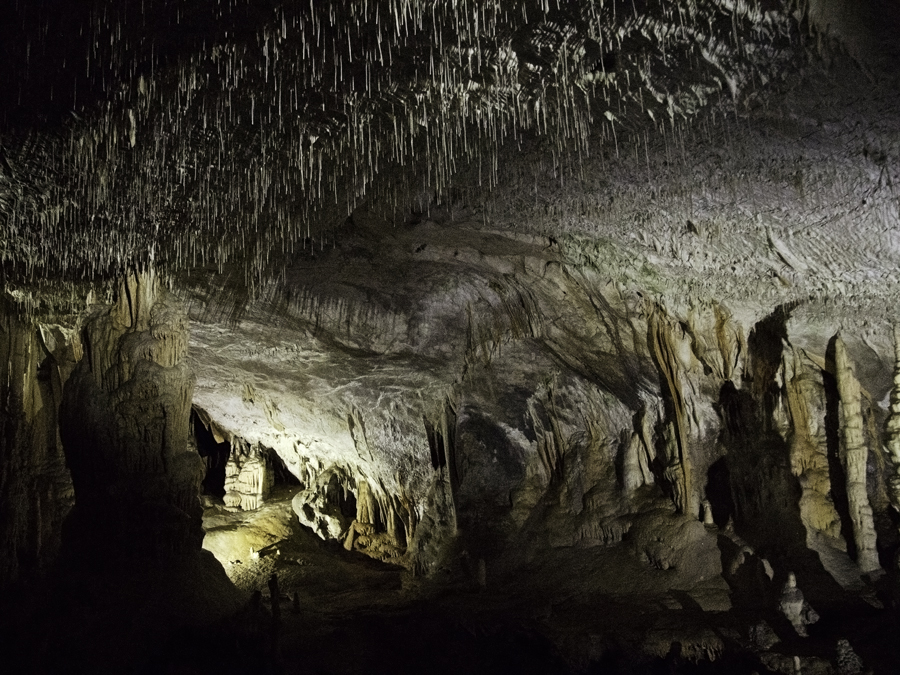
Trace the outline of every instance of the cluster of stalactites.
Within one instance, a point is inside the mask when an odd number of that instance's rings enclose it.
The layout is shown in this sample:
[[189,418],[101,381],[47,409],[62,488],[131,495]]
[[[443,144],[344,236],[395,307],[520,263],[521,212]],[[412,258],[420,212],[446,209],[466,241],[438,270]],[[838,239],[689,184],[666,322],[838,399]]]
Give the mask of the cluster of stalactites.
[[692,116],[720,91],[734,94],[755,80],[763,82],[788,54],[790,23],[785,14],[760,11],[755,3],[700,0],[691,3],[645,2],[638,12],[632,3],[597,0],[472,1],[377,0],[292,3],[264,9],[247,0],[215,3],[219,30],[182,48],[152,51],[134,30],[179,31],[181,22],[199,21],[188,3],[147,3],[139,10],[129,4],[113,9],[99,3],[85,28],[87,85],[104,93],[103,102],[57,134],[5,140],[0,175],[0,263],[22,278],[50,270],[65,276],[91,278],[131,265],[153,263],[176,269],[240,260],[248,279],[256,279],[302,247],[318,227],[341,222],[365,198],[403,209],[413,192],[440,197],[461,165],[477,166],[477,182],[488,187],[497,179],[497,148],[525,131],[544,134],[556,160],[573,150],[586,154],[597,139],[618,142],[617,134],[641,118],[663,129]]

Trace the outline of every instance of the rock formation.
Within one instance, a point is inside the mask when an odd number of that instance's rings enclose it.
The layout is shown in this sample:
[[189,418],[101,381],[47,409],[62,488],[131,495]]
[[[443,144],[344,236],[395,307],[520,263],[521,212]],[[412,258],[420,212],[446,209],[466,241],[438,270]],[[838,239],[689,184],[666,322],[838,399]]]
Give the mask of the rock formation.
[[171,298],[153,271],[131,274],[120,284],[115,304],[93,306],[81,329],[84,355],[66,383],[60,413],[60,431],[73,481],[77,504],[74,517],[87,530],[81,545],[127,552],[133,555],[152,555],[195,549],[200,543],[198,494],[203,464],[188,443],[193,378],[183,362],[187,348],[186,317],[175,300]]
[[62,524],[72,505],[73,491],[58,431],[58,414],[64,386],[81,355],[81,344],[72,326],[36,321],[22,315],[21,308],[4,298],[0,303],[0,467],[0,586],[1,590],[13,582],[45,571],[58,552]]
[[274,483],[274,475],[268,453],[257,446],[245,446],[236,438],[226,465],[225,490],[224,501],[227,507],[248,510],[257,509],[268,496]]
[[673,487],[675,505],[682,513],[699,514],[698,498],[693,488],[692,470],[688,442],[688,429],[689,419],[679,374],[681,350],[675,335],[675,329],[667,319],[660,308],[650,312],[648,344],[664,384],[663,390],[670,408],[668,418],[669,429],[665,445],[666,466],[664,475]]
[[[889,344],[899,290],[900,119],[890,4],[878,1],[878,25],[870,26],[850,0],[651,0],[285,2],[181,0],[127,2],[16,2],[0,32],[0,361],[0,634],[18,657],[1,661],[16,672],[380,672],[649,672],[659,670],[830,672],[838,637],[878,672],[900,672],[893,640],[897,571],[878,567],[900,551],[900,334]],[[279,612],[281,592],[294,599],[292,614]],[[268,579],[272,613],[260,601]]]
[[806,600],[802,592],[797,586],[796,577],[791,571],[783,588],[779,604],[779,609],[789,621],[799,636],[807,637],[807,626],[817,622],[819,617]]
[[885,446],[888,452],[894,471],[889,480],[891,495],[895,508],[900,509],[900,325],[895,325],[893,334],[894,340],[894,360],[893,385],[890,391],[890,410],[886,424],[885,433]]
[[836,649],[837,653],[836,661],[838,666],[837,671],[839,675],[861,675],[864,671],[863,666],[863,662],[853,649],[850,642],[845,638],[838,640]]
[[846,491],[856,551],[856,560],[861,570],[866,573],[880,570],[872,512],[867,492],[868,445],[861,407],[861,392],[845,344],[839,335],[833,339],[835,375],[840,399],[840,459],[846,481]]

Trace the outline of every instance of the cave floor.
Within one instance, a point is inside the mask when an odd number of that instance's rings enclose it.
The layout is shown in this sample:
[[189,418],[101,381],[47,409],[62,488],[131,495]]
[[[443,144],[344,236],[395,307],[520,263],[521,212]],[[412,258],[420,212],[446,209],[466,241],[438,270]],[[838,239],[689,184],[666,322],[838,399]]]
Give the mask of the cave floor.
[[[565,579],[619,574],[599,550],[559,549],[513,574],[498,572],[482,587],[473,574],[449,569],[426,578],[320,539],[293,519],[289,502],[295,490],[284,489],[258,511],[227,514],[221,509],[207,509],[205,525],[239,530],[279,513],[291,534],[263,548],[255,558],[224,565],[231,579],[242,591],[262,593],[253,630],[272,673],[295,674],[410,672],[448,673],[683,672],[793,672],[795,656],[802,658],[803,673],[832,672],[836,640],[846,636],[876,672],[895,672],[900,659],[889,635],[896,634],[896,618],[891,610],[878,609],[849,594],[825,601],[821,592],[817,608],[823,620],[810,627],[810,637],[800,639],[776,609],[778,599],[751,597],[735,588],[709,606],[703,596],[677,591],[640,595],[584,590],[574,593]],[[276,572],[280,591],[280,619],[274,621],[268,579]],[[764,621],[771,629],[771,643],[754,642],[750,629]]]

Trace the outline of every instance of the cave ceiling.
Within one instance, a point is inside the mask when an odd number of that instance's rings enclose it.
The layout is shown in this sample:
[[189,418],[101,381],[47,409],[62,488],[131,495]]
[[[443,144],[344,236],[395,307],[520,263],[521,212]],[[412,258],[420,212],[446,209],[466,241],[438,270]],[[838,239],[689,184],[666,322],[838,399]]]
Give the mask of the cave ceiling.
[[513,2],[351,2],[282,3],[265,1],[189,2],[177,0],[63,3],[14,3],[6,18],[0,207],[4,216],[3,264],[7,279],[89,279],[148,264],[177,271],[209,265],[235,264],[250,284],[272,274],[313,239],[335,232],[360,205],[375,206],[390,217],[450,200],[461,191],[484,192],[499,182],[501,147],[539,144],[547,163],[569,166],[598,147],[634,146],[642,135],[672,137],[714,103],[752,91],[760,93],[795,60],[800,28],[787,7],[777,2]]
[[127,269],[154,266],[194,284],[204,269],[227,273],[229,291],[255,294],[304,254],[342,240],[360,210],[386,223],[410,223],[437,207],[464,209],[496,227],[552,236],[583,235],[608,241],[638,269],[652,270],[672,292],[758,299],[768,306],[799,297],[865,296],[883,318],[893,280],[884,278],[896,245],[884,219],[891,213],[893,99],[858,82],[835,93],[824,79],[791,96],[782,83],[825,45],[863,60],[879,49],[841,3],[697,2],[352,2],[281,3],[268,1],[68,3],[12,3],[5,15],[0,188],[3,235],[0,261],[8,290],[42,284],[109,279]]
[[[840,315],[864,333],[880,334],[882,354],[888,352],[884,327],[892,320],[897,246],[895,89],[884,83],[886,42],[872,33],[871,24],[889,34],[892,15],[878,3],[851,10],[844,3],[700,0],[685,3],[537,0],[531,2],[12,2],[3,17],[3,98],[0,103],[0,260],[7,296],[27,312],[83,296],[87,284],[103,283],[132,268],[162,270],[168,279],[207,301],[216,296],[218,316],[238,317],[250,298],[266,298],[270,308],[320,281],[320,271],[291,273],[294,287],[284,287],[285,270],[308,267],[327,248],[364,251],[358,235],[436,222],[547,238],[563,244],[567,258],[600,268],[621,287],[684,307],[698,297],[727,301],[747,324],[779,305],[806,306],[812,326]],[[383,276],[377,284],[390,285],[391,267],[363,272],[365,279],[323,287],[330,295]],[[413,246],[447,247],[446,227]],[[856,63],[847,70],[823,75],[826,63]]]

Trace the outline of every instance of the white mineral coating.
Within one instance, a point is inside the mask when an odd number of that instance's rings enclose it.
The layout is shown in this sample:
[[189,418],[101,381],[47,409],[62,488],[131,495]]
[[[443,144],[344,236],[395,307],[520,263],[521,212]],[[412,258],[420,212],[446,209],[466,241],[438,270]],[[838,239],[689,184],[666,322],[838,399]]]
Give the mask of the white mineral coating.
[[226,506],[246,510],[257,509],[267,498],[274,484],[274,472],[266,452],[255,445],[247,446],[238,439],[233,439],[231,452],[226,463],[225,494],[224,499]]

